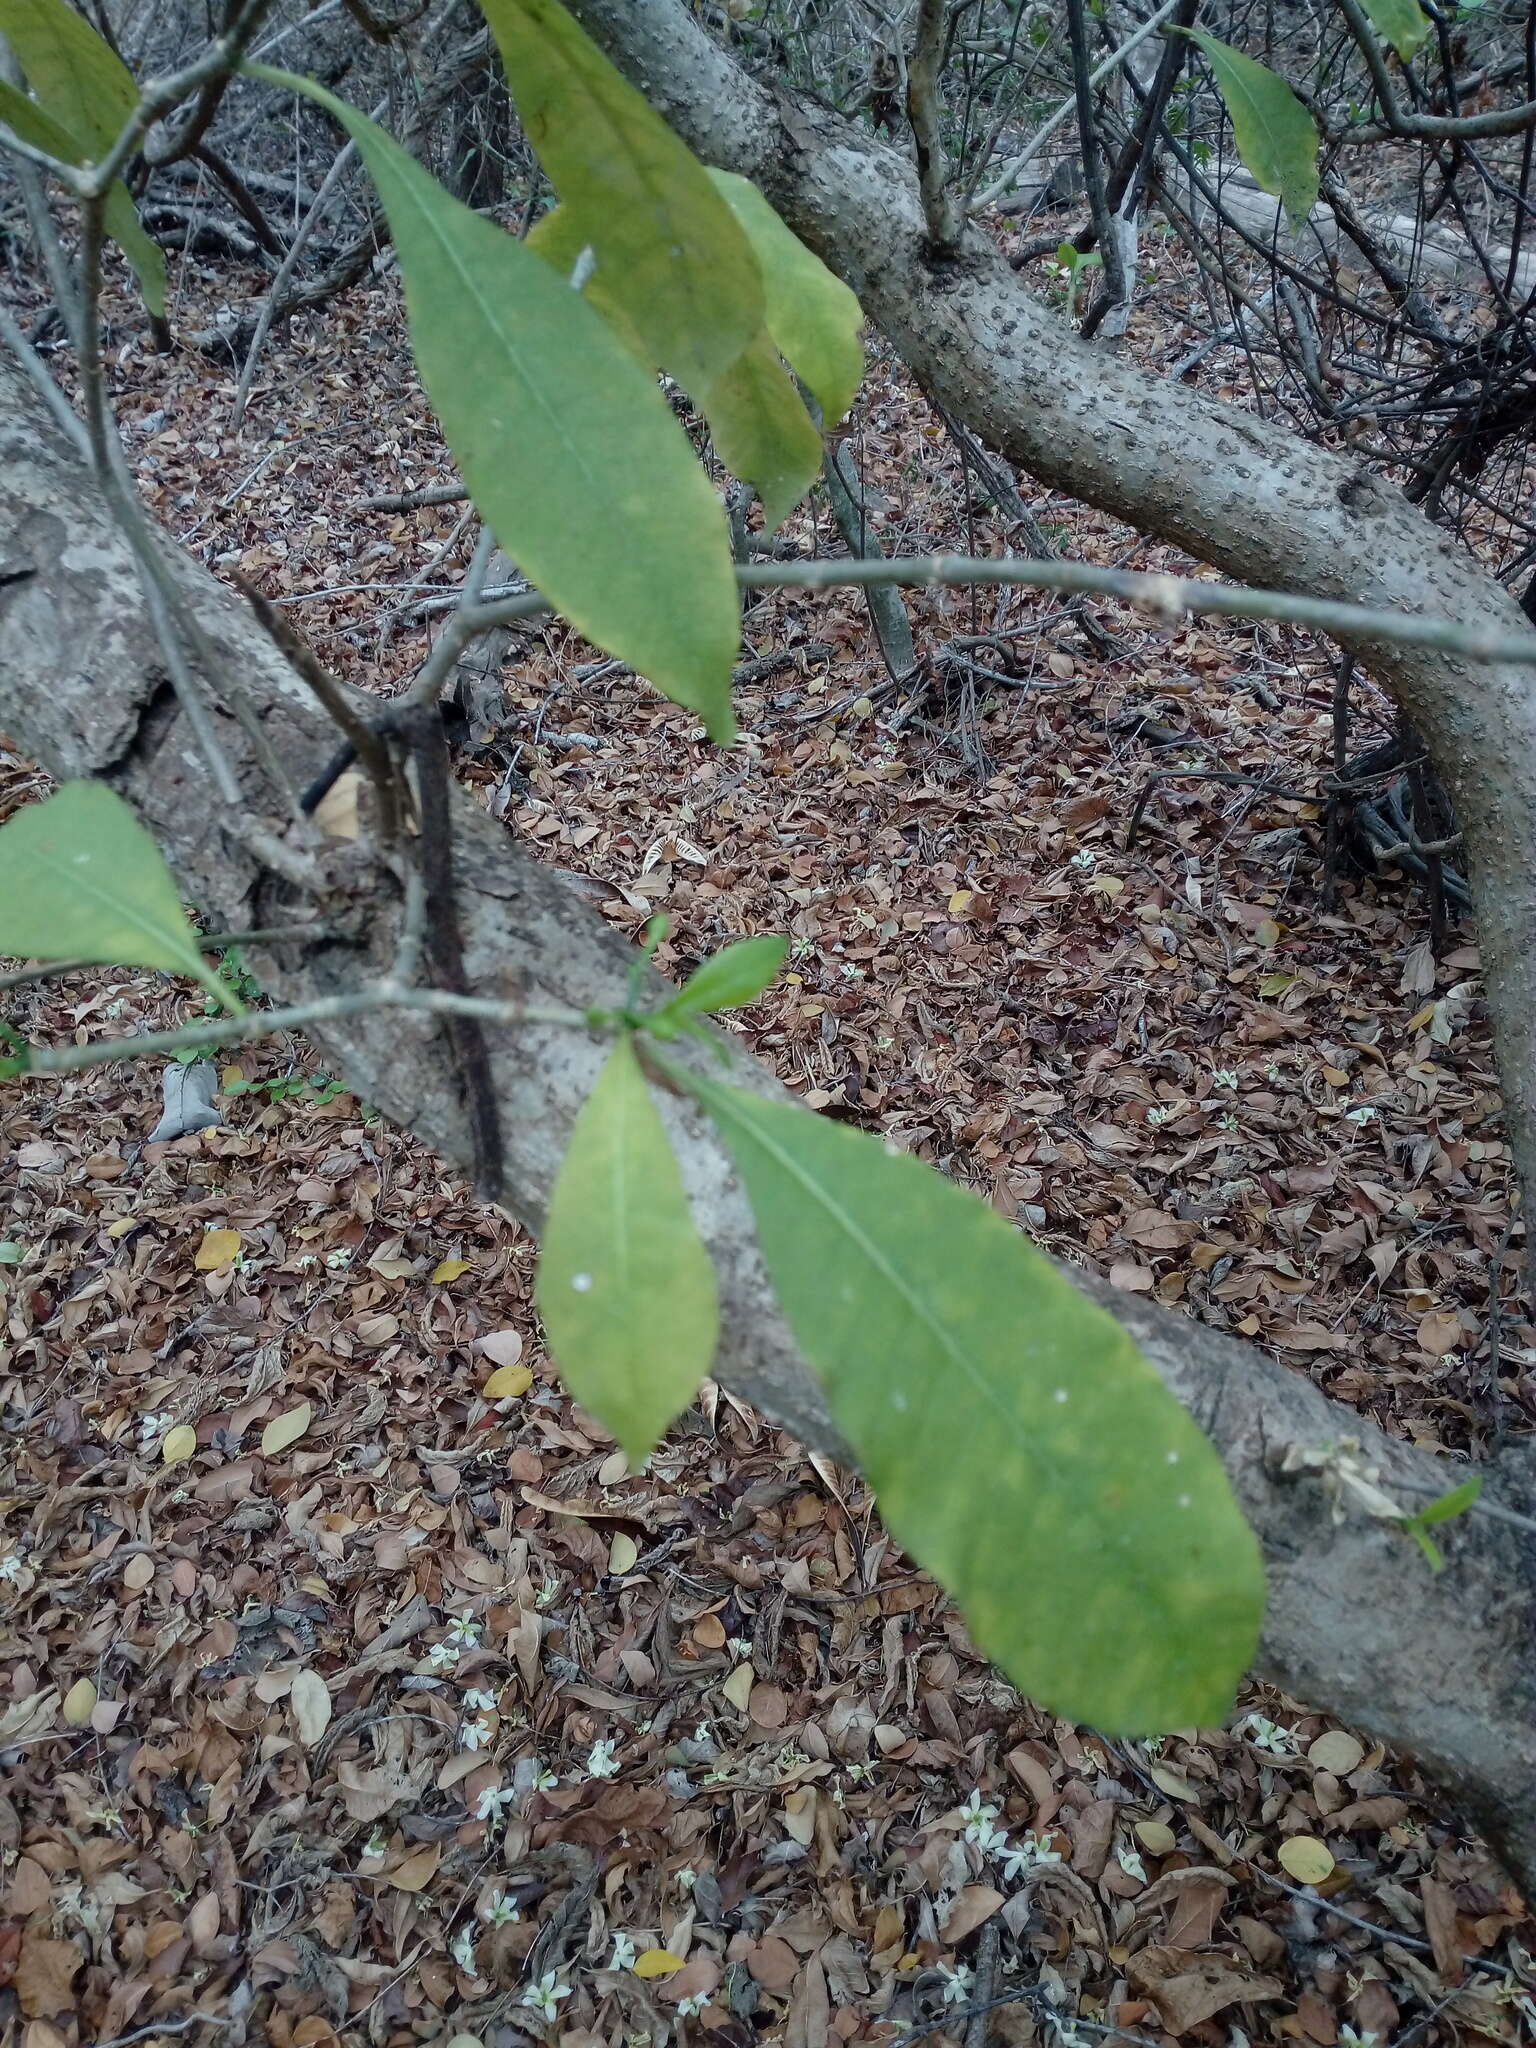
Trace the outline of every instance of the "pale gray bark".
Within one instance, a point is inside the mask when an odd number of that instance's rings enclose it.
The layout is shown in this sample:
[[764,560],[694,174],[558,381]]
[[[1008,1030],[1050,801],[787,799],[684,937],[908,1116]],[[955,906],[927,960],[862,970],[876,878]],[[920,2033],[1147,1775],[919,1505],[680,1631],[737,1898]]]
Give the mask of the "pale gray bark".
[[[1268,1557],[1270,1600],[1259,1669],[1291,1692],[1415,1753],[1450,1785],[1529,1889],[1536,1879],[1536,1543],[1523,1525],[1478,1514],[1447,1531],[1448,1570],[1434,1578],[1403,1535],[1352,1512],[1336,1523],[1316,1478],[1283,1479],[1275,1469],[1287,1446],[1318,1448],[1349,1432],[1398,1498],[1416,1504],[1463,1476],[1456,1468],[1383,1436],[1265,1355],[1073,1272],[1072,1277],[1129,1327],[1168,1385],[1209,1431]],[[74,449],[10,359],[0,358],[0,726],[57,776],[101,776],[131,800],[174,864],[188,893],[223,929],[291,923],[295,903],[240,835],[273,804],[244,730],[227,715],[216,722],[249,804],[238,819],[222,812],[161,666],[131,556]],[[559,874],[532,861],[465,793],[453,792],[466,963],[481,992],[579,1010],[620,1002],[633,949],[589,910]],[[718,1377],[814,1445],[846,1457],[778,1312],[756,1248],[747,1202],[713,1133],[688,1103],[663,1104],[698,1222],[716,1263],[723,1315]],[[537,1229],[572,1120],[597,1071],[602,1048],[583,1034],[531,1028],[492,1038],[493,1071],[507,1148],[506,1205]],[[345,1020],[316,1035],[349,1084],[449,1159],[465,1164],[470,1140],[447,1047],[427,1019],[387,1012]],[[253,966],[275,1000],[294,1004],[354,987],[390,959],[397,909],[392,888],[349,841],[319,843],[328,874],[323,915],[355,937],[305,953],[279,946],[253,952]],[[302,781],[335,738],[299,681],[237,600],[184,555],[176,560],[224,672],[241,677],[294,781]],[[1536,1513],[1536,1459],[1523,1449],[1487,1475],[1487,1499],[1517,1517]],[[741,1080],[772,1095],[778,1084],[763,1069],[738,1061]]]

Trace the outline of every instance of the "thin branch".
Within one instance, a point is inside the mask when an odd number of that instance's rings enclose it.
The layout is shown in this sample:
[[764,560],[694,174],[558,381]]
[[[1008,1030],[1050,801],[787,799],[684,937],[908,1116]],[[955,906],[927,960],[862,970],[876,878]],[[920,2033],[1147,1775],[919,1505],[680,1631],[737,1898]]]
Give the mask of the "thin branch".
[[942,136],[944,112],[941,77],[950,19],[949,0],[920,0],[916,39],[908,67],[907,109],[915,146],[918,181],[929,239],[935,256],[950,257],[957,251],[963,224],[960,206],[950,183],[950,167]]
[[[975,197],[972,211],[984,211],[995,205],[1010,192],[1019,176],[1039,155],[1045,145],[1073,113],[1077,103],[1075,94],[1064,99],[998,177]],[[1119,65],[1170,18],[1179,4],[1179,0],[1166,0],[1164,4],[1119,46],[1110,52],[1090,74],[1089,83],[1095,89],[1105,81]]]
[[475,1018],[505,1026],[592,1027],[586,1013],[565,1009],[525,1007],[520,1004],[404,986],[392,980],[381,980],[370,987],[267,1012],[257,1010],[155,1033],[136,1034],[79,1045],[28,1049],[27,1073],[63,1073],[163,1053],[250,1042],[285,1031],[387,1009]]
[[1358,0],[1340,0],[1341,11],[1366,63],[1385,120],[1340,131],[1337,139],[1351,144],[1393,138],[1432,140],[1471,140],[1520,134],[1536,124],[1536,101],[1471,116],[1457,117],[1409,112],[1400,103],[1374,29]]
[[[199,952],[211,953],[242,945],[300,943],[337,937],[332,929],[321,923],[310,921],[291,925],[236,932],[221,932],[195,935]],[[0,975],[0,991],[6,991],[41,980],[58,978],[111,964],[84,957],[71,958],[35,963]]]

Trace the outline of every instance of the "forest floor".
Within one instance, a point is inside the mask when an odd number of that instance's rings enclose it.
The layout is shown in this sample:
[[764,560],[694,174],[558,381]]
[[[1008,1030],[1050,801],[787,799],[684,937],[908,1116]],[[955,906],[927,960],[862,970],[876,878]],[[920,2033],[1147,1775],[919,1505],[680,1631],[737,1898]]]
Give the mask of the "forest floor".
[[[162,1075],[128,1064],[4,1087],[0,1188],[5,1468],[0,1477],[0,2037],[37,2048],[116,2043],[561,2043],[1087,2042],[1517,2043],[1536,2031],[1523,1904],[1408,1762],[1266,1690],[1246,1692],[1229,1727],[1130,1745],[1052,1720],[979,1660],[943,1593],[888,1546],[866,1488],[713,1390],[638,1475],[553,1377],[530,1304],[533,1241],[283,1040],[225,1064],[221,1127],[153,1146]],[[1510,1171],[1470,926],[1433,951],[1421,896],[1348,873],[1324,908],[1321,779],[1331,766],[1333,669],[1307,638],[1233,624],[1172,627],[1096,605],[1118,648],[1097,652],[1056,602],[1017,592],[914,597],[917,645],[1007,631],[1007,686],[971,674],[918,704],[890,692],[859,600],[775,595],[750,609],[745,655],[778,661],[739,691],[742,742],[720,753],[684,714],[556,628],[525,635],[494,726],[470,730],[463,772],[493,810],[627,931],[669,914],[660,965],[678,973],[731,936],[787,930],[789,971],[742,1023],[746,1040],[808,1104],[889,1133],[981,1191],[1055,1252],[1261,1344],[1375,1421],[1455,1460],[1536,1423],[1536,1333],[1517,1310]],[[270,347],[243,432],[229,430],[233,374],[196,352],[148,353],[125,299],[111,362],[131,457],[154,509],[187,546],[276,596],[331,667],[386,693],[422,656],[421,598],[451,587],[467,556],[462,507],[368,513],[360,501],[449,476],[386,280]],[[999,551],[1007,539],[922,399],[877,358],[850,431],[886,547]],[[9,991],[4,1016],[35,1039],[131,1032],[184,1018],[195,1000],[167,978],[106,969]],[[1064,552],[1159,569],[1182,560],[1025,483],[1030,510]],[[259,286],[186,267],[180,324]],[[0,818],[46,789],[14,751],[0,754]],[[1137,350],[1177,356],[1190,334],[1142,320]],[[790,522],[808,552],[835,541],[826,508]],[[1162,776],[1132,845],[1130,811],[1154,772]]]

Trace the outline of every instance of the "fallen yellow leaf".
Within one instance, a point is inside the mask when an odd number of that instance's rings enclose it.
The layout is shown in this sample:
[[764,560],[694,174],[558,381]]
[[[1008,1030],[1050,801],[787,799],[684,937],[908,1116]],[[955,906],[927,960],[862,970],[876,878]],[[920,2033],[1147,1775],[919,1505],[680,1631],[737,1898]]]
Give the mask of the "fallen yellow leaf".
[[501,1366],[491,1374],[483,1384],[481,1391],[483,1396],[490,1399],[498,1399],[523,1395],[531,1385],[533,1376],[529,1367],[519,1364]]
[[438,1285],[450,1283],[470,1270],[470,1262],[461,1258],[450,1258],[442,1261],[435,1267],[431,1275],[431,1284]]
[[634,1540],[622,1531],[615,1534],[611,1540],[608,1564],[608,1572],[614,1576],[622,1576],[632,1570],[638,1558],[638,1548]]
[[62,1717],[67,1725],[74,1727],[83,1727],[88,1724],[98,1701],[98,1690],[89,1678],[81,1678],[70,1688],[62,1703]]
[[188,1425],[180,1425],[168,1431],[162,1441],[161,1452],[163,1463],[174,1464],[190,1459],[196,1452],[197,1442],[195,1430]]
[[1316,1885],[1324,1881],[1335,1869],[1335,1860],[1324,1843],[1314,1837],[1301,1835],[1288,1838],[1278,1850],[1278,1859],[1283,1867],[1299,1884]]
[[668,1950],[660,1948],[652,1948],[641,1952],[636,1958],[632,1966],[633,1973],[640,1978],[649,1980],[669,1976],[683,1967],[683,1959]]
[[735,1667],[720,1689],[728,1701],[741,1713],[746,1712],[755,1676],[751,1662],[744,1662]]
[[264,1455],[271,1456],[278,1454],[300,1438],[309,1428],[313,1418],[312,1404],[305,1402],[276,1417],[266,1425],[261,1438],[261,1450]]
[[241,1233],[237,1230],[226,1228],[211,1230],[205,1233],[195,1254],[195,1268],[200,1271],[217,1271],[231,1264],[241,1248]]

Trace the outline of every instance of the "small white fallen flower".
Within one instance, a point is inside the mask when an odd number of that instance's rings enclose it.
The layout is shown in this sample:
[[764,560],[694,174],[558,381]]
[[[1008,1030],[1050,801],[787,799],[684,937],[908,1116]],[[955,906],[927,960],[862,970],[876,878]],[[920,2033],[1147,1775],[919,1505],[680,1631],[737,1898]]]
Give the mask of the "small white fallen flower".
[[437,1671],[452,1667],[458,1661],[459,1649],[451,1639],[445,1639],[433,1645],[428,1655],[429,1664]]
[[1012,1882],[1032,1869],[1045,1865],[1061,1863],[1062,1859],[1060,1853],[1049,1848],[1040,1837],[1030,1834],[1004,1852],[1003,1859],[1003,1873]]
[[497,1928],[519,1921],[521,1916],[518,1908],[498,1890],[489,1897],[482,1910],[487,1924]]
[[637,1953],[636,1945],[629,1935],[616,1931],[613,1936],[613,1950],[608,1967],[615,1970],[629,1970],[635,1961]]
[[18,1581],[24,1568],[19,1556],[13,1553],[0,1559],[0,1580],[11,1582]]
[[704,1991],[684,1997],[678,2001],[676,2012],[681,2017],[694,2016],[702,2012],[710,2003],[710,1995]]
[[552,2022],[557,2019],[559,2003],[571,1996],[571,1987],[560,1982],[556,1972],[551,1971],[544,1974],[537,1983],[525,1987],[518,2000],[521,2005],[540,2011],[546,2020]]
[[511,1788],[492,1786],[483,1790],[479,1797],[475,1816],[480,1820],[494,1824],[501,1822],[505,1808],[515,1800],[515,1791]]
[[1145,1883],[1147,1879],[1147,1873],[1141,1857],[1138,1852],[1127,1845],[1118,1849],[1116,1853],[1117,1862],[1127,1875],[1138,1881]]
[[497,1694],[480,1689],[468,1688],[463,1695],[463,1705],[467,1708],[480,1712],[494,1711],[497,1705]]
[[472,1752],[488,1746],[493,1737],[493,1731],[489,1723],[480,1719],[471,1719],[462,1724],[459,1731],[459,1736],[461,1747]]
[[620,1768],[615,1756],[616,1742],[612,1739],[601,1739],[593,1743],[585,1768],[585,1775],[590,1778],[607,1779],[617,1775]]
[[965,1839],[975,1842],[981,1839],[983,1835],[995,1833],[994,1825],[1000,1809],[997,1805],[984,1801],[978,1788],[972,1791],[968,1799],[958,1810],[958,1816],[963,1826]]
[[460,1614],[449,1618],[449,1639],[454,1642],[471,1648],[479,1646],[482,1631],[479,1622],[470,1616]]
[[969,1967],[962,1964],[951,1967],[941,1963],[937,1967],[944,1981],[942,1995],[943,2003],[962,2004],[968,2001],[974,1980],[974,1971]]
[[683,1867],[676,1873],[675,1880],[679,1888],[685,1892],[691,1892],[697,1880],[697,1873],[692,1867]]
[[454,1959],[467,1974],[478,1976],[476,1960],[476,1942],[473,1927],[465,1926],[452,1944],[451,1951]]

